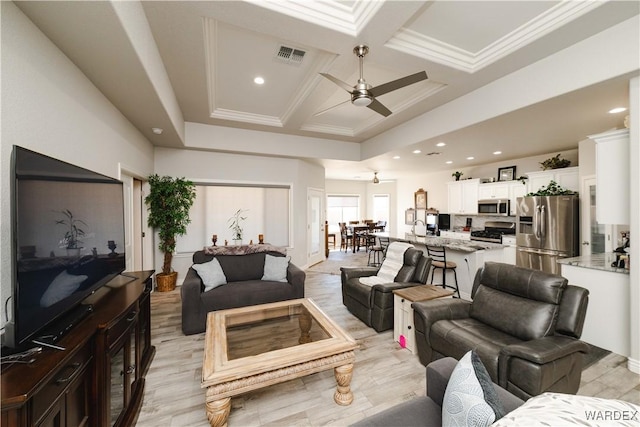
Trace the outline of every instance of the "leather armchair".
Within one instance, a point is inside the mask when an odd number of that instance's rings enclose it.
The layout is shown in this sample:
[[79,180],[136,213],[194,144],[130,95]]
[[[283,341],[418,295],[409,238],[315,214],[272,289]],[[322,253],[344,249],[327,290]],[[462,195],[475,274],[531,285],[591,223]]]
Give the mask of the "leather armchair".
[[526,399],[547,391],[575,394],[579,387],[583,363],[582,355],[588,352],[588,346],[580,340],[588,302],[588,290],[568,284],[566,279],[560,276],[500,263],[487,262],[476,274],[472,290],[472,302],[459,299],[440,299],[413,303],[416,344],[420,361],[424,365],[443,356],[449,356],[459,359],[469,350],[475,349],[486,367],[493,381],[520,398]]
[[370,286],[359,283],[359,278],[369,276],[376,275],[380,267],[341,267],[342,295],[343,303],[348,310],[368,326],[374,328],[378,333],[393,328],[394,308],[393,290],[425,284],[432,260],[424,256],[422,251],[414,248],[408,248],[404,254],[403,266],[395,277],[394,282]]

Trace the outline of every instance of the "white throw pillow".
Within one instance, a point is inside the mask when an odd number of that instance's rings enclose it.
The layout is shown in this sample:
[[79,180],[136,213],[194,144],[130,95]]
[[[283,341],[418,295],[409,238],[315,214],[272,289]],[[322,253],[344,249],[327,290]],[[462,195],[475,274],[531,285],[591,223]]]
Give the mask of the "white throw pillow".
[[223,270],[217,258],[213,258],[211,261],[199,264],[194,264],[192,267],[198,274],[202,280],[204,285],[204,291],[206,292],[227,283],[227,280]]
[[77,290],[82,282],[86,280],[89,276],[85,275],[71,275],[65,270],[54,278],[41,298],[40,303],[41,307],[48,307],[67,297]]
[[282,257],[278,257],[266,254],[265,259],[263,276],[261,280],[266,281],[270,281],[287,282],[287,270],[290,259],[290,256]]
[[489,426],[504,415],[504,411],[500,402],[489,375],[476,353],[472,350],[465,354],[460,360],[454,369],[447,385],[442,406],[442,426],[466,426],[470,427]]

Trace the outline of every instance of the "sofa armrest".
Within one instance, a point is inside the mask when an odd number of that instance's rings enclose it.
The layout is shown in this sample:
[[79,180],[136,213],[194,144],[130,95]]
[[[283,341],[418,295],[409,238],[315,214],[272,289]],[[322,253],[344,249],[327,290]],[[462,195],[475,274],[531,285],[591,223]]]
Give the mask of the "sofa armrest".
[[182,329],[184,334],[187,335],[201,332],[202,306],[201,296],[203,288],[202,279],[193,268],[189,268],[181,287],[182,313]]
[[444,396],[448,382],[453,371],[458,362],[457,360],[451,357],[444,357],[428,364],[426,368],[426,395],[434,401],[437,405],[441,407],[443,403]]
[[414,313],[415,340],[418,355],[421,363],[426,366],[435,358],[433,352],[430,340],[430,331],[432,327],[437,321],[444,320],[460,319],[469,317],[471,302],[459,299],[436,299],[411,303]]
[[304,297],[304,284],[306,277],[306,273],[301,269],[295,265],[291,263],[289,263],[287,271],[287,280],[295,289],[295,294],[302,298]]
[[577,352],[588,353],[589,347],[583,342],[573,337],[555,335],[543,337],[538,339],[505,346],[500,352],[498,367],[499,372],[498,376],[502,387],[506,387],[506,383],[508,376],[509,365],[511,358],[519,358],[538,365],[544,365]]
[[376,275],[380,267],[341,267],[341,279],[343,284],[349,280],[353,278],[366,277]]
[[413,282],[388,282],[390,283],[378,284],[372,286],[374,291],[386,293],[390,293],[397,289],[403,289],[403,288],[419,286],[421,285],[421,283]]

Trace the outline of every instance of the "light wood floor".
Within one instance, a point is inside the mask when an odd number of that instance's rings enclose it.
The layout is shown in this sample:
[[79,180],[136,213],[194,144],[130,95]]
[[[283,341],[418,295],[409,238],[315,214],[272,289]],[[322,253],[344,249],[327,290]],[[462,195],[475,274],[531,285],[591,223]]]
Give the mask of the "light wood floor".
[[[307,269],[306,297],[312,298],[321,308],[356,339],[361,347],[356,352],[356,362],[351,386],[355,399],[350,406],[342,407],[335,404],[332,398],[336,385],[332,371],[327,371],[250,393],[232,400],[232,408],[229,420],[229,426],[344,426],[416,396],[425,394],[425,369],[419,362],[417,357],[394,342],[392,331],[377,333],[350,314],[342,304],[338,266],[361,265],[367,261],[363,252],[346,254],[332,251],[328,262]],[[158,427],[179,426],[202,427],[208,426],[204,408],[205,391],[200,388],[204,334],[184,336],[181,331],[181,303],[179,289],[168,293],[153,293],[151,297],[152,311],[152,342],[157,351],[147,376],[143,405],[137,423],[137,427]],[[625,357],[610,354],[583,372],[581,388],[577,394],[627,400],[640,406],[640,376],[627,370]]]

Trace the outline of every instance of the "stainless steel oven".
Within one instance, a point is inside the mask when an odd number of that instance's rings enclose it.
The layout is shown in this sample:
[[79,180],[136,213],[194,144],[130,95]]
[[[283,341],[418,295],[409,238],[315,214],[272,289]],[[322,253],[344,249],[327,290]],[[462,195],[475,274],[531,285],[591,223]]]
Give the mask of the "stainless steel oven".
[[478,200],[478,214],[483,215],[487,215],[508,216],[510,211],[510,201],[507,199],[489,199],[485,200]]

